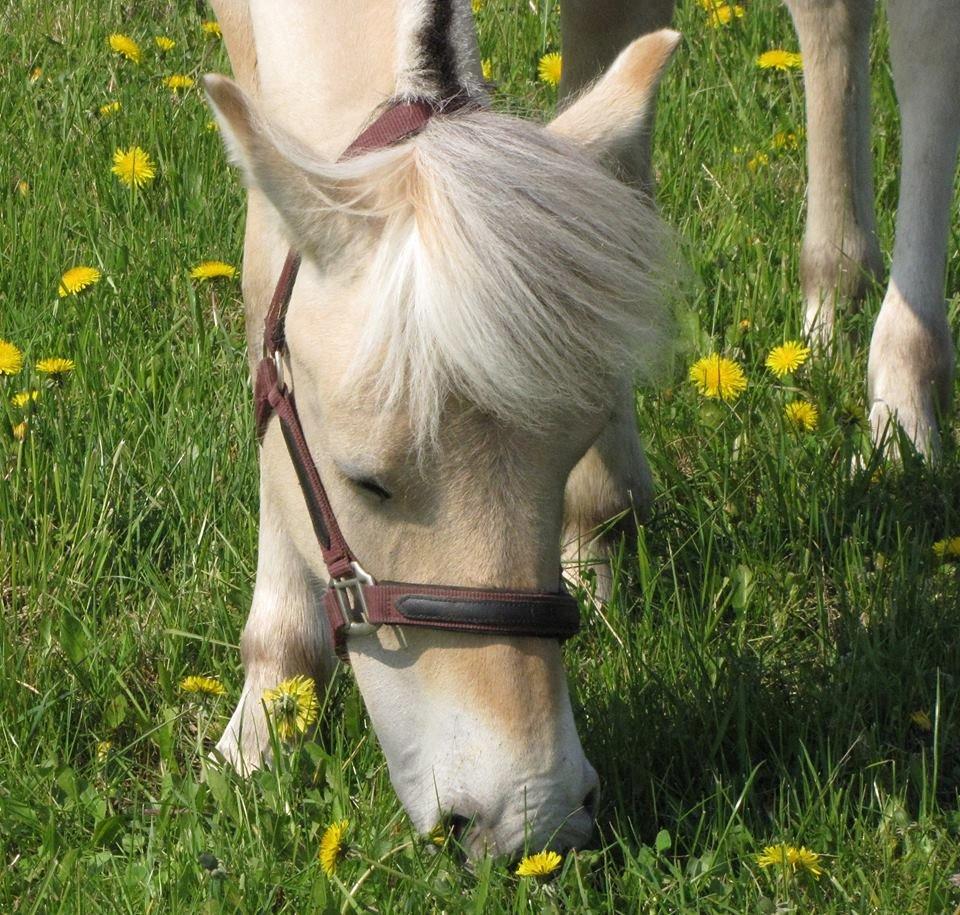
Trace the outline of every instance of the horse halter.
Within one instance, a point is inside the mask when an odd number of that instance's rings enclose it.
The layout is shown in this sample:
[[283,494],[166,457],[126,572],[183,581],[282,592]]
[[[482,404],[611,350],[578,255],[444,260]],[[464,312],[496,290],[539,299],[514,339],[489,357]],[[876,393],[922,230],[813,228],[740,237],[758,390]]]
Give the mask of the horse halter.
[[[338,658],[347,661],[346,640],[349,635],[368,635],[381,625],[409,626],[484,634],[565,639],[579,631],[578,603],[562,589],[555,592],[470,588],[374,580],[360,565],[341,532],[304,435],[292,392],[285,382],[282,369],[282,356],[286,350],[285,319],[300,263],[300,255],[291,248],[278,280],[265,321],[263,357],[258,366],[255,382],[255,421],[258,438],[261,442],[272,414],[277,415],[329,577],[324,603]],[[340,158],[347,158],[391,145],[420,131],[434,115],[446,115],[469,104],[467,99],[458,97],[439,103],[421,100],[393,104],[353,141]]]

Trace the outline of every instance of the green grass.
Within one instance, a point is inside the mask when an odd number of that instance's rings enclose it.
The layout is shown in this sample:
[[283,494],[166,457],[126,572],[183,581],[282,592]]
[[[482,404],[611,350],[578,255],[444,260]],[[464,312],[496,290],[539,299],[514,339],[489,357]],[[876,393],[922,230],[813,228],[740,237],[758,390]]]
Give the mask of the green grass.
[[[734,27],[712,31],[695,3],[682,2],[677,22],[686,37],[662,89],[656,151],[660,205],[681,236],[694,278],[676,370],[664,390],[637,396],[640,420],[659,483],[659,500],[635,555],[623,555],[606,625],[593,613],[566,652],[580,734],[605,786],[593,849],[566,857],[558,878],[544,887],[517,879],[494,861],[467,873],[450,853],[432,854],[410,833],[348,671],[330,688],[321,735],[250,780],[200,771],[205,748],[219,733],[242,682],[236,645],[250,599],[256,552],[257,477],[238,282],[198,286],[188,269],[206,257],[240,263],[244,205],[196,87],[176,98],[158,82],[163,74],[229,71],[223,48],[202,35],[194,3],[80,3],[8,5],[0,17],[0,195],[0,335],[25,350],[26,370],[0,382],[0,910],[20,912],[592,911],[643,912],[946,912],[960,902],[948,878],[958,867],[960,581],[955,567],[935,562],[931,543],[960,531],[960,459],[952,436],[935,471],[909,458],[900,469],[849,471],[863,444],[865,345],[883,290],[873,290],[859,313],[842,316],[838,347],[781,384],[762,368],[769,347],[799,333],[798,255],[804,182],[803,150],[769,151],[773,133],[802,126],[801,76],[758,72],[752,59],[769,46],[797,47],[786,11],[772,0],[756,0]],[[556,6],[489,0],[479,15],[483,56],[492,59],[500,108],[545,116],[554,105],[553,91],[534,82],[539,54],[556,47]],[[889,253],[897,188],[898,125],[881,24],[874,35],[875,157],[881,244]],[[689,360],[716,349],[743,362],[751,385],[733,407],[704,403],[684,378]],[[754,855],[779,841],[806,846],[824,855],[821,879],[762,871]],[[133,195],[109,174],[114,148],[138,143],[155,157],[159,179]],[[315,857],[322,829],[339,817],[350,818],[353,853],[328,880]],[[217,675],[231,695],[206,705],[186,702],[176,686],[190,672]],[[783,404],[797,395],[816,401],[823,419],[813,434],[795,434],[781,420]],[[79,297],[57,298],[59,274],[74,263],[98,266],[105,279]],[[32,364],[48,354],[72,357],[78,367],[61,388],[40,380]],[[30,386],[43,388],[23,444],[9,433],[23,415],[8,397]],[[106,37],[124,31],[145,44],[139,68],[108,53]],[[954,227],[947,288],[953,327],[960,307],[960,244]],[[164,59],[149,45],[156,33],[178,42]],[[111,98],[123,107],[110,118],[95,114]],[[770,157],[754,174],[745,165],[760,150]],[[918,710],[930,714],[930,732],[910,721]]]

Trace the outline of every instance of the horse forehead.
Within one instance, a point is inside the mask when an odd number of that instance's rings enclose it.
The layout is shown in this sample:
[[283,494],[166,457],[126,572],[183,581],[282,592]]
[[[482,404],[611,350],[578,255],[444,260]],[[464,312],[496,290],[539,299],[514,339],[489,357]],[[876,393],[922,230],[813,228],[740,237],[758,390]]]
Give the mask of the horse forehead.
[[357,313],[361,295],[360,280],[352,271],[340,270],[321,271],[308,259],[303,259],[286,316],[286,333],[288,345],[309,363],[338,364],[338,359],[346,363],[361,331]]
[[[294,386],[299,380],[298,404],[305,413],[315,412],[323,426],[323,435],[333,451],[355,450],[359,442],[370,452],[376,452],[385,468],[415,462],[411,421],[402,400],[385,407],[379,396],[363,383],[355,383],[368,373],[372,375],[384,356],[376,353],[361,365],[355,355],[363,332],[365,283],[353,273],[339,276],[323,274],[305,261],[297,280],[286,321],[286,340],[294,365]],[[444,402],[444,449],[421,456],[418,469],[425,474],[437,472],[440,463],[456,464],[462,471],[462,451],[473,454],[470,476],[480,471],[478,448],[489,451],[499,430],[490,418],[471,408],[470,404],[452,396]]]
[[296,372],[309,390],[300,392],[301,399],[320,397],[326,410],[344,411],[358,420],[371,418],[363,415],[372,410],[371,401],[352,385],[343,385],[344,380],[356,377],[367,368],[357,364],[355,353],[362,328],[358,305],[359,292],[355,282],[334,276],[324,276],[305,261],[292,296],[285,324],[286,343]]

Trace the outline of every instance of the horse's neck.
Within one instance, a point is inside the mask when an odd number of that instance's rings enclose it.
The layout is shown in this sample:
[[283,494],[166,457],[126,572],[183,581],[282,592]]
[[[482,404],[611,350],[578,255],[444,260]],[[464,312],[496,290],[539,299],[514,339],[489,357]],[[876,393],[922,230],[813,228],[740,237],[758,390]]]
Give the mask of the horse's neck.
[[469,2],[465,0],[321,0],[250,0],[250,23],[254,34],[261,105],[270,118],[321,154],[335,158],[360,130],[373,110],[396,95],[442,95],[460,86],[476,92],[478,63]]

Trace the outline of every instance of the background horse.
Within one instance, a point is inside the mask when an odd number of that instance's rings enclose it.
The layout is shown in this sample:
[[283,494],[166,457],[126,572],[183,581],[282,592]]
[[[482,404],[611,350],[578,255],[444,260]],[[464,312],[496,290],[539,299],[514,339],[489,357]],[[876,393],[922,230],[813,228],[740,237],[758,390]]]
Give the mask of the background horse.
[[[240,88],[221,77],[206,81],[229,150],[251,186],[243,272],[251,360],[258,354],[267,302],[291,242],[305,257],[285,325],[290,354],[282,370],[292,381],[306,436],[345,536],[375,579],[549,591],[557,589],[565,486],[575,464],[583,465],[568,501],[568,520],[610,513],[596,492],[623,494],[645,485],[632,408],[634,374],[649,375],[665,349],[671,328],[665,303],[671,248],[645,197],[616,181],[604,167],[629,154],[646,128],[650,101],[679,36],[666,30],[631,44],[596,85],[546,129],[479,109],[433,119],[419,135],[386,149],[335,162],[375,111],[394,99],[485,98],[469,3],[290,2],[281,6],[256,1],[216,5]],[[385,627],[348,643],[350,661],[388,762],[393,783],[417,828],[426,832],[446,816],[471,851],[515,852],[524,844],[580,845],[591,832],[598,780],[577,738],[557,642]],[[259,559],[253,606],[241,643],[247,679],[240,703],[218,747],[241,770],[260,765],[269,747],[262,692],[295,673],[327,680],[334,659],[320,610],[324,576],[303,498],[276,422],[262,439]],[[613,453],[626,471],[611,485],[603,456]]]
[[[938,415],[949,407],[954,364],[954,343],[947,323],[944,296],[945,266],[954,175],[960,138],[960,6],[953,0],[917,3],[891,0],[886,4],[890,33],[891,62],[902,121],[902,163],[895,243],[889,283],[871,340],[868,373],[869,416],[874,439],[888,441],[893,416],[919,451],[931,458],[939,452]],[[836,307],[859,299],[884,270],[876,235],[870,137],[869,35],[875,0],[786,0],[800,40],[807,104],[808,183],[806,228],[801,257],[801,277],[805,302],[805,330],[812,339],[826,345],[830,340]],[[670,24],[674,0],[569,0],[563,4],[564,69],[561,89],[570,94],[596,75],[634,36]],[[637,181],[649,182],[649,144],[635,146],[630,166]]]

